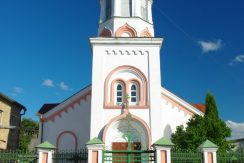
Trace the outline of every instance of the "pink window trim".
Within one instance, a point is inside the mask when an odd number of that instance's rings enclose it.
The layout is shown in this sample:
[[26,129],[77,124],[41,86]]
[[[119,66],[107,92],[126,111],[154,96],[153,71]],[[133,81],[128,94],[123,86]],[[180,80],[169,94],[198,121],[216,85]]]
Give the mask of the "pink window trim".
[[118,37],[122,37],[123,34],[126,33],[131,37],[137,37],[137,33],[135,29],[126,23],[127,24],[122,25],[124,26],[119,27],[115,33],[115,36]]
[[[115,105],[114,100],[114,84],[115,86],[116,82],[120,82],[124,84],[126,92],[125,90],[126,95],[127,94],[131,93],[130,92],[129,84],[134,82],[138,84],[139,88],[138,92],[139,94],[139,101],[138,105],[129,106],[129,108],[148,108],[148,83],[146,78],[144,74],[138,69],[132,66],[121,66],[111,71],[107,77],[105,81],[104,92],[105,92],[104,99],[104,108],[106,109],[115,108],[121,108],[121,106]],[[112,75],[116,72],[123,69],[128,69],[134,71],[140,75],[143,79],[144,80],[144,84],[142,84],[142,82],[136,79],[128,79],[130,80],[124,81],[124,80],[119,78],[112,81],[110,86],[109,85],[109,81]],[[108,92],[110,87],[110,94],[110,96]]]

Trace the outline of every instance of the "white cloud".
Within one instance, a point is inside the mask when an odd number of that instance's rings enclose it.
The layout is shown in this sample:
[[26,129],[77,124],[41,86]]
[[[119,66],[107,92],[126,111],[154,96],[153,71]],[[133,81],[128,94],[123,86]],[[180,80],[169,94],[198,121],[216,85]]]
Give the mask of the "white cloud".
[[235,57],[229,64],[231,66],[235,64],[236,63],[244,63],[244,55],[239,55]]
[[222,46],[222,41],[223,40],[219,39],[215,41],[198,41],[198,43],[201,47],[202,48],[202,52],[205,53],[217,51],[221,49],[223,45]]
[[60,89],[65,90],[63,91],[67,91],[70,90],[69,86],[63,82],[62,81],[59,85]]
[[45,86],[50,87],[54,87],[54,83],[53,80],[49,79],[45,79],[45,81],[44,79],[42,85]]
[[229,126],[231,128],[232,132],[231,138],[234,139],[244,138],[244,122],[240,123],[234,122],[230,120],[229,119],[226,123],[228,127]]
[[17,96],[19,94],[23,93],[24,89],[20,87],[16,87],[13,89],[12,96]]

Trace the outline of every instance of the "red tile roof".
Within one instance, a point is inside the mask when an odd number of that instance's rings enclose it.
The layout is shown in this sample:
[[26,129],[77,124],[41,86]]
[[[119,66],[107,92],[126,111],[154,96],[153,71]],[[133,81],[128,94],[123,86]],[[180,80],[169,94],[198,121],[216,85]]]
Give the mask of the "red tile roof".
[[206,108],[205,104],[190,104],[193,106],[204,113],[206,112]]

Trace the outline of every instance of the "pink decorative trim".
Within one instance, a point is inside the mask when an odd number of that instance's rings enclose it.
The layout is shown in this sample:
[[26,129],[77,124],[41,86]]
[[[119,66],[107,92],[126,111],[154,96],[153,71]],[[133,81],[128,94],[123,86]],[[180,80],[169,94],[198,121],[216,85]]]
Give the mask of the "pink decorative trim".
[[161,150],[160,152],[161,158],[161,162],[159,163],[167,163],[167,151],[165,150]]
[[100,37],[112,37],[112,33],[111,30],[105,27],[104,27],[103,31],[100,33]]
[[208,154],[208,163],[213,163],[213,153],[212,152],[208,152],[207,156]]
[[140,34],[140,37],[152,37],[152,35],[148,29],[149,28],[145,28]]
[[48,163],[48,153],[47,152],[43,152],[42,155],[42,163]]
[[59,134],[56,140],[56,146],[58,150],[59,148],[60,140],[61,136],[65,134],[69,134],[74,138],[75,142],[75,150],[77,150],[78,145],[78,141],[77,137],[75,133],[71,131],[63,131],[63,132]]
[[126,24],[118,28],[115,34],[115,37],[122,37],[123,34],[126,33],[131,37],[137,37],[137,33],[135,29],[134,28],[130,26],[126,23]]
[[92,163],[98,163],[98,151],[97,150],[93,150],[92,153]]
[[[110,72],[105,81],[104,92],[105,92],[104,97],[104,108],[121,108],[121,106],[118,106],[114,104],[114,84],[118,81],[126,84],[125,85],[126,94],[129,94],[129,84],[135,82],[139,85],[139,104],[134,106],[129,106],[129,108],[148,108],[148,84],[147,79],[143,72],[142,72],[138,69],[136,67],[125,65],[126,66],[121,66],[116,68]],[[113,74],[123,69],[130,70],[135,72],[141,76],[145,82],[143,86],[142,81],[138,81],[137,79],[131,79],[127,81],[125,81],[122,79],[115,79],[115,80],[111,82],[111,86],[109,86],[109,81]],[[110,97],[108,92],[110,87]]]
[[62,109],[58,110],[49,116],[47,117],[42,118],[41,121],[43,122],[47,122],[51,120],[54,122],[55,117],[58,116],[61,118],[61,114],[64,112],[68,113],[68,109],[70,108],[74,109],[75,108],[74,106],[75,104],[80,102],[82,100],[86,100],[87,98],[87,96],[91,96],[91,90],[89,90],[89,91],[76,100],[71,103],[67,105]]
[[170,102],[171,103],[173,103],[171,104],[177,107],[181,110],[185,112],[187,114],[191,116],[192,116],[196,115],[191,111],[189,110],[185,107],[178,103],[174,100],[170,98],[169,97],[162,94],[162,98],[163,98]]
[[[109,121],[109,122],[105,127],[103,133],[103,138],[102,136],[103,142],[107,143],[106,142],[106,135],[109,128],[113,123],[126,117],[129,113],[130,112],[126,111],[124,113],[116,117]],[[150,129],[145,121],[139,117],[132,114],[131,113],[132,119],[134,119],[140,122],[145,128],[146,129],[149,141],[149,148],[151,148],[152,142],[152,138],[151,134]]]

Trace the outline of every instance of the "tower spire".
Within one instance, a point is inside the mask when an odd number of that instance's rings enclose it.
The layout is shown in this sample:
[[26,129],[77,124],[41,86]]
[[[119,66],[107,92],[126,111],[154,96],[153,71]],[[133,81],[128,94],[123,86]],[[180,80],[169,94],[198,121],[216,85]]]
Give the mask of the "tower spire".
[[152,0],[100,0],[101,7],[99,27],[98,34],[101,37],[154,37],[154,31],[152,17]]

